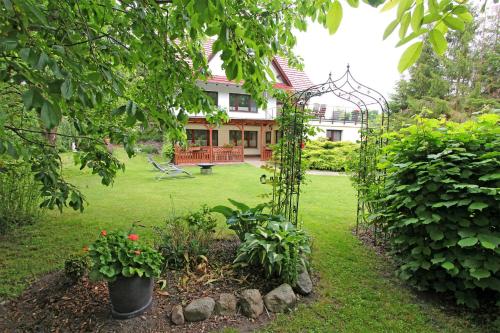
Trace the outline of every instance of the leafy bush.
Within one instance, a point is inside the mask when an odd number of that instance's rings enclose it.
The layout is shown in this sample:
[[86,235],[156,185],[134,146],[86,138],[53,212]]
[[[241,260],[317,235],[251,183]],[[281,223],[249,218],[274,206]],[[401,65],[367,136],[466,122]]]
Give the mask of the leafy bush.
[[162,152],[163,157],[165,157],[167,161],[172,161],[174,158],[175,153],[174,144],[169,138],[167,134],[165,134],[163,139]]
[[68,258],[65,262],[64,269],[65,275],[71,282],[75,283],[81,279],[87,272],[90,266],[90,258],[86,255],[74,255]]
[[154,145],[148,145],[144,144],[142,145],[138,145],[138,149],[141,150],[139,151],[147,154],[159,154],[159,148]]
[[32,173],[26,165],[13,162],[4,161],[0,161],[0,233],[4,233],[13,227],[27,224],[31,224],[38,221],[41,217],[43,211],[39,208],[40,200],[40,193],[38,189],[38,185],[35,181]]
[[92,269],[89,276],[94,279],[105,279],[109,281],[114,281],[118,276],[130,277],[136,275],[142,277],[158,277],[161,272],[163,258],[159,253],[150,247],[142,244],[138,241],[139,236],[136,234],[128,234],[122,231],[118,231],[107,233],[104,229],[100,236],[94,243],[89,246],[89,255],[92,261]]
[[271,219],[271,215],[263,213],[263,210],[270,206],[267,204],[260,204],[252,208],[244,204],[231,199],[227,199],[237,208],[234,211],[231,207],[223,206],[217,206],[211,209],[213,211],[222,214],[226,217],[226,222],[229,228],[235,232],[241,241],[244,241],[246,233],[251,233],[255,230],[257,226],[262,225],[267,221]]
[[172,269],[192,268],[202,257],[206,256],[214,236],[216,224],[216,220],[207,206],[204,206],[198,211],[179,216],[173,212],[167,219],[164,228],[155,228],[156,232],[156,246],[164,258],[164,267]]
[[500,195],[500,117],[496,115],[484,115],[477,120],[460,124],[433,119],[419,119],[418,124],[402,130],[390,136],[390,143],[386,149],[387,159],[383,164],[388,173],[385,188],[385,199],[376,215],[387,221],[385,226],[390,235],[390,241],[399,267],[398,276],[419,288],[451,293],[455,296],[458,303],[473,307],[488,303],[488,299],[495,300],[500,305]]
[[325,139],[321,139],[308,142],[304,148],[302,158],[306,163],[306,164],[309,169],[334,171],[340,172],[347,171],[348,169],[349,160],[357,156],[357,151],[358,145],[350,142],[332,142]]
[[238,249],[237,256],[234,262],[237,267],[253,266],[262,268],[267,277],[277,277],[283,282],[288,283],[293,286],[296,284],[299,271],[301,267],[307,267],[307,257],[310,253],[309,238],[302,230],[298,230],[294,225],[287,221],[282,217],[275,216],[274,218],[269,220],[263,225],[258,225],[252,233],[246,233],[244,241]]
[[137,141],[152,141],[161,142],[162,140],[163,134],[161,130],[155,127],[149,127],[146,129],[142,129],[138,131]]

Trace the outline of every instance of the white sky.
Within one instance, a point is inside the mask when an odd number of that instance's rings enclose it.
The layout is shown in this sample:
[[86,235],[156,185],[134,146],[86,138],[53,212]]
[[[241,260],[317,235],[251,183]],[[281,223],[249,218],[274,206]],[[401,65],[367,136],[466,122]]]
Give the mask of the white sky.
[[[317,23],[310,23],[307,32],[297,32],[298,41],[295,50],[297,55],[301,56],[304,61],[305,71],[314,83],[318,84],[327,80],[330,71],[334,79],[338,78],[345,73],[347,63],[351,65],[351,72],[356,80],[380,92],[388,99],[393,90],[395,83],[400,77],[397,67],[400,56],[407,46],[395,47],[397,40],[398,29],[386,40],[382,40],[383,33],[386,27],[395,17],[395,11],[381,13],[379,9],[374,8],[361,2],[359,8],[352,8],[342,1],[344,11],[341,26],[334,35],[329,35],[328,31]],[[336,98],[329,95],[321,100],[332,105],[342,105]]]

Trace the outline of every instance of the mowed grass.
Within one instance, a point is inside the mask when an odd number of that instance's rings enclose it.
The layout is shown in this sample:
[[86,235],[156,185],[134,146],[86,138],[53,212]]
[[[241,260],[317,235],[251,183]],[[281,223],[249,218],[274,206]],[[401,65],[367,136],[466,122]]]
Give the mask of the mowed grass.
[[[318,297],[314,302],[300,305],[298,310],[291,315],[280,315],[277,320],[262,330],[268,332],[481,332],[480,328],[475,327],[467,316],[446,312],[445,307],[419,300],[414,293],[393,277],[391,264],[360,243],[351,233],[355,218],[356,197],[348,177],[308,176],[300,204],[301,218],[304,222],[304,227],[314,238],[313,268],[321,278],[316,290]],[[0,296],[12,297],[18,294],[37,276],[62,267],[65,259],[73,253],[77,253],[94,239],[102,229],[130,228],[133,222],[149,227],[162,224],[172,209],[181,212],[199,208],[203,203],[212,206],[227,203],[227,197],[250,204],[256,204],[263,201],[261,196],[269,192],[270,188],[259,183],[259,178],[265,171],[246,164],[216,166],[212,176],[200,176],[197,166],[185,168],[195,174],[196,178],[183,178],[155,180],[155,173],[148,164],[143,154],[129,160],[118,150],[117,155],[126,162],[126,173],[120,173],[112,187],[102,186],[98,177],[87,171],[80,171],[71,165],[70,156],[66,156],[66,178],[81,188],[90,204],[83,214],[66,209],[63,213],[49,212],[44,221],[32,226],[26,226],[0,238]],[[151,228],[138,229],[139,234],[148,240],[152,239]]]

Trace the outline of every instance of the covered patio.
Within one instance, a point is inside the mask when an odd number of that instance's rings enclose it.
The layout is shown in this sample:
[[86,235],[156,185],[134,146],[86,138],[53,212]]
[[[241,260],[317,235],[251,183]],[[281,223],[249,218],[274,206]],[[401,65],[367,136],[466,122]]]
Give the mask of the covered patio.
[[252,119],[232,119],[227,123],[223,125],[217,126],[208,123],[205,118],[198,117],[194,117],[189,120],[187,128],[188,138],[188,147],[175,146],[175,152],[174,163],[178,165],[186,164],[209,163],[229,163],[244,162],[246,156],[258,157],[263,161],[269,160],[273,154],[270,145],[276,142],[276,123],[274,120]]

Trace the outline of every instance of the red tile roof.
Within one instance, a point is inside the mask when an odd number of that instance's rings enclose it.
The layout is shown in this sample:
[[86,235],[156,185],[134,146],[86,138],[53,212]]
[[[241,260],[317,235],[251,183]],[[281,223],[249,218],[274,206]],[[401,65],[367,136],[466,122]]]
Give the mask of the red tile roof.
[[[305,72],[289,67],[287,60],[277,56],[273,58],[273,63],[277,70],[282,74],[284,83],[275,83],[274,87],[287,90],[299,91],[304,90],[312,86],[313,84]],[[232,84],[237,85],[242,84],[232,81],[228,80],[225,76],[221,76],[213,75],[207,82],[219,83]],[[209,39],[204,43],[204,50],[208,60],[210,61],[213,56],[212,49],[213,44],[215,40]]]

